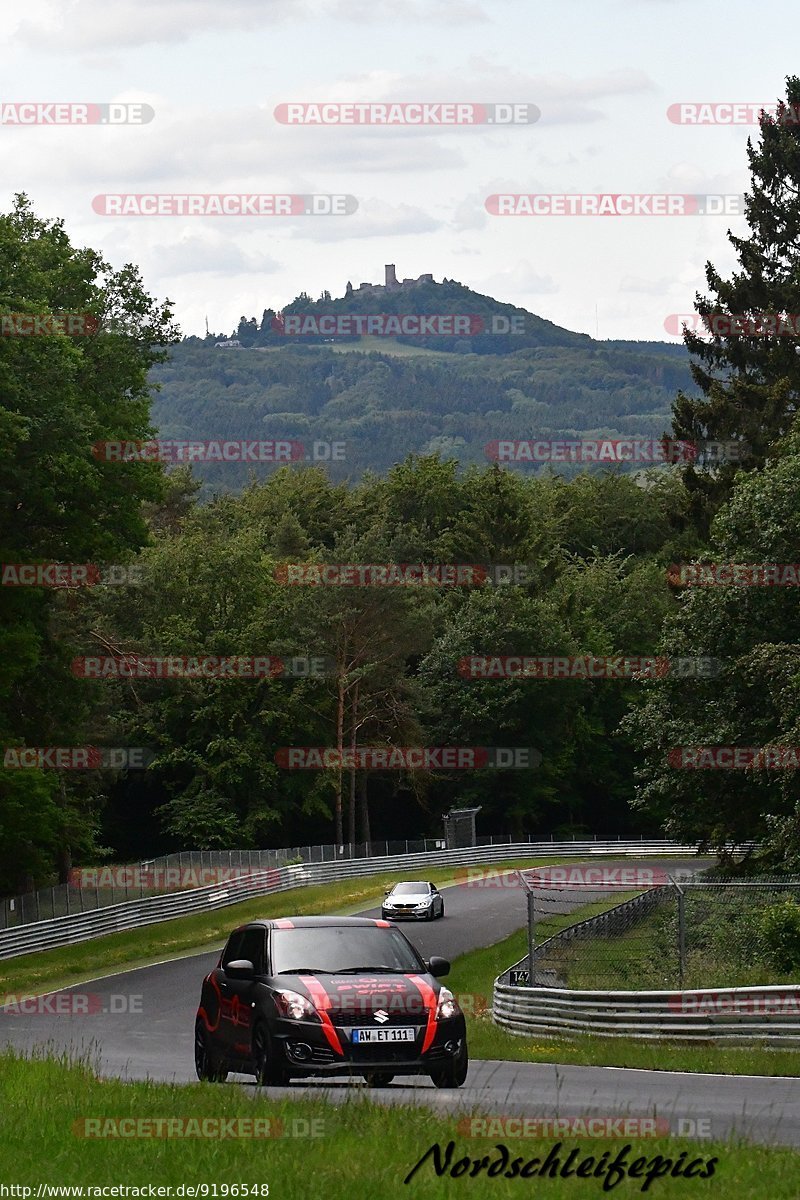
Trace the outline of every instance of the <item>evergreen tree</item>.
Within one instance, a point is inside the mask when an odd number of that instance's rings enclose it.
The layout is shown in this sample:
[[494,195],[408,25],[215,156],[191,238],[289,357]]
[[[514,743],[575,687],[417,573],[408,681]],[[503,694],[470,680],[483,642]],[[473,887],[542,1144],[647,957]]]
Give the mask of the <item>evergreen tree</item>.
[[709,261],[705,269],[710,296],[696,296],[696,308],[711,336],[709,340],[687,329],[684,341],[695,358],[691,374],[704,395],[697,399],[680,392],[673,408],[673,436],[694,442],[735,440],[745,444],[743,461],[700,462],[684,468],[685,483],[693,497],[692,512],[700,531],[706,532],[715,511],[729,494],[734,476],[741,466],[750,469],[762,466],[771,445],[788,431],[795,410],[800,386],[800,345],[795,337],[757,333],[763,315],[800,314],[800,77],[786,78],[786,101],[781,101],[775,117],[762,113],[758,146],[748,140],[747,150],[752,179],[750,192],[745,196],[745,210],[751,233],[743,238],[727,233],[740,265],[730,278],[724,280]]

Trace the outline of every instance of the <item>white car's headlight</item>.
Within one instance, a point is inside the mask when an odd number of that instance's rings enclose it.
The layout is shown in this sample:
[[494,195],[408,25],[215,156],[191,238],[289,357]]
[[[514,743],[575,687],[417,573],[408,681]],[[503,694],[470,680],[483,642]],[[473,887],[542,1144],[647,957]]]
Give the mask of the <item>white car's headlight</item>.
[[448,1019],[456,1015],[461,1011],[457,1002],[453,994],[449,989],[442,987],[439,993],[436,1014],[436,1020]]
[[318,1016],[316,1009],[306,997],[292,990],[283,989],[275,993],[276,1004],[282,1016],[295,1020],[314,1018]]
[[430,907],[432,901],[430,898],[419,902],[416,905],[417,908],[423,908]]

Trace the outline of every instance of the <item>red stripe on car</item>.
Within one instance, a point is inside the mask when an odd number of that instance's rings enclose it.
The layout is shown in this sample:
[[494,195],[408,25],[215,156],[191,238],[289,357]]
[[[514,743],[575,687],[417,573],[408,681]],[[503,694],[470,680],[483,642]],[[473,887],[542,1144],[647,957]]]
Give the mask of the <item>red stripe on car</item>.
[[212,1023],[204,1007],[201,1005],[198,1010],[198,1014],[204,1022],[209,1032],[214,1032],[218,1029],[221,1019],[223,999],[218,983],[214,975],[210,974],[204,982],[210,983],[217,995],[218,1003],[218,1009],[216,1022]]
[[409,977],[419,990],[428,1013],[427,1025],[421,1052],[424,1054],[430,1047],[434,1039],[436,1031],[436,1021],[435,1017],[437,1004],[437,997],[432,987],[419,976],[411,975]]
[[327,1010],[331,1008],[331,1000],[319,981],[315,977],[301,975],[299,977],[310,993],[315,1007],[319,1013],[322,1024],[323,1032],[333,1050],[338,1054],[343,1056],[343,1050],[338,1035]]

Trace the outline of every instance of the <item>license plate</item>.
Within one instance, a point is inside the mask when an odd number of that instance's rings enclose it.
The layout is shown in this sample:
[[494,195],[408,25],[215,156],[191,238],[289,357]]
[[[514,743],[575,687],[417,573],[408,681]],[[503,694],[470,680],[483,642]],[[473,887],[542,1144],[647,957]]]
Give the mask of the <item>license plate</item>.
[[356,1028],[352,1030],[352,1042],[361,1044],[407,1042],[414,1042],[417,1031],[411,1027],[401,1027],[399,1028],[380,1029],[370,1028]]

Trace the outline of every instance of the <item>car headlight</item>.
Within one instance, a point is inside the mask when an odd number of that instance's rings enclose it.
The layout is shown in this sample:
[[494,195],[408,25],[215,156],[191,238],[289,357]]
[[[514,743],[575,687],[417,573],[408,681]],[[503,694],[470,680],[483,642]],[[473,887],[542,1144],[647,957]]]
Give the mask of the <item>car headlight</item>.
[[449,989],[442,987],[439,993],[437,1007],[435,1016],[437,1020],[448,1019],[462,1012],[453,994]]
[[388,900],[383,901],[383,908],[390,909],[394,907],[394,901]]
[[275,993],[276,1004],[281,1015],[293,1020],[300,1020],[318,1017],[317,1011],[306,997],[292,990],[283,989]]
[[431,906],[432,900],[428,899],[417,903],[416,908],[421,909],[426,908]]

